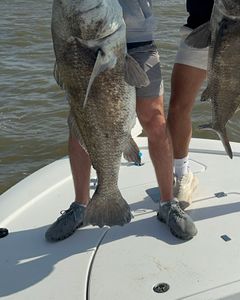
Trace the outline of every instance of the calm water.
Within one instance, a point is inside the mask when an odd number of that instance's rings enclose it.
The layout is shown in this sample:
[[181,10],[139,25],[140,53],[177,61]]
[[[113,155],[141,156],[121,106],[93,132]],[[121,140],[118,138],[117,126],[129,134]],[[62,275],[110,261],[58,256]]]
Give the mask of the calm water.
[[[63,92],[59,90],[52,76],[52,72],[54,60],[50,29],[51,9],[52,1],[48,0],[37,1],[33,0],[24,1],[18,0],[1,0],[0,21],[0,194],[12,185],[41,167],[67,154],[67,141],[68,131],[66,121],[68,107],[64,99]],[[160,52],[165,83],[166,109],[168,104],[170,75],[175,55],[178,38],[178,29],[186,20],[185,7],[185,1],[177,0],[156,1],[156,8],[155,13],[158,19],[158,45]],[[196,130],[198,125],[206,122],[210,116],[209,105],[200,103],[198,99],[194,109],[193,118],[194,136],[217,138],[213,135],[207,137],[205,133]],[[231,130],[230,139],[234,141],[240,141],[238,134],[240,125],[236,118],[230,125]]]

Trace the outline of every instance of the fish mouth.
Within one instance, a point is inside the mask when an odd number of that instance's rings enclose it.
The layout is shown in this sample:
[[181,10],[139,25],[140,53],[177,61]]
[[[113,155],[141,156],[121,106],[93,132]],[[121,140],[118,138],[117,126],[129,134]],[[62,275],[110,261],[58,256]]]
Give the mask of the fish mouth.
[[240,5],[239,0],[238,1],[230,0],[217,0],[215,3],[219,10],[224,16],[229,18],[232,19],[236,20],[240,20]]

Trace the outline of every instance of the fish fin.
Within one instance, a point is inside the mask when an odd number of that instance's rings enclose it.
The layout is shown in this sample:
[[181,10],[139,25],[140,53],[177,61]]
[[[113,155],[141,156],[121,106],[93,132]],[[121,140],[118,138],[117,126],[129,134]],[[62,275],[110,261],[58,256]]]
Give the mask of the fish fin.
[[202,92],[200,101],[203,102],[212,100],[211,99],[211,95],[210,90],[208,87]]
[[88,85],[83,104],[83,108],[85,108],[90,90],[95,79],[99,74],[102,70],[103,69],[102,58],[103,54],[101,50],[100,49],[97,53],[97,55],[95,63],[93,69]]
[[233,157],[232,149],[231,148],[228,137],[227,136],[226,128],[221,128],[223,129],[217,128],[216,127],[218,126],[213,126],[213,124],[211,123],[209,124],[207,124],[199,126],[199,129],[202,130],[209,130],[214,132],[217,133],[217,134],[222,142],[223,145],[228,156],[232,159]]
[[195,48],[205,48],[209,46],[211,42],[211,36],[210,25],[210,21],[207,22],[201,25],[195,29],[186,37],[185,42],[188,46]]
[[87,153],[88,153],[87,148],[85,144],[82,136],[80,132],[79,128],[77,124],[76,118],[73,112],[74,111],[70,111],[70,113],[68,117],[68,125],[70,132],[71,135],[77,138],[80,144],[85,151]]
[[60,88],[61,87],[63,90],[64,88],[64,84],[62,80],[61,81],[61,77],[57,62],[55,60],[54,66],[53,75],[56,81]]
[[131,55],[127,54],[126,56],[125,65],[125,81],[130,85],[138,88],[147,86],[150,82],[148,77],[146,73],[141,67],[139,64]]
[[132,215],[128,203],[125,201],[120,192],[119,189],[111,192],[111,194],[106,195],[102,193],[98,192],[98,187],[93,196],[86,209],[84,220],[84,223],[87,224],[98,225],[96,226],[102,227],[105,225],[110,226],[119,225],[123,225],[131,221]]
[[133,162],[138,165],[141,165],[141,153],[138,146],[132,137],[130,135],[128,142],[124,151],[123,154],[124,159],[128,161],[129,162]]
[[95,62],[92,73],[90,78],[85,96],[84,102],[83,104],[83,108],[85,108],[90,90],[95,79],[100,73],[105,71],[105,70],[113,68],[115,66],[116,62],[117,61],[116,56],[113,55],[109,61],[109,56],[105,55],[105,54],[100,48],[97,53],[96,61]]

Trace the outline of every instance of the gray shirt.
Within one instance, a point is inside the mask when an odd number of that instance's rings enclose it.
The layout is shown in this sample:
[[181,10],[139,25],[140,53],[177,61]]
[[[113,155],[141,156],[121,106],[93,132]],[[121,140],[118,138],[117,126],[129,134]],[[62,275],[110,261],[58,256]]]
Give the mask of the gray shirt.
[[154,24],[154,20],[152,10],[152,0],[119,0],[120,5],[122,6],[124,19],[127,27],[127,43],[134,42],[138,42],[151,41],[153,38]]

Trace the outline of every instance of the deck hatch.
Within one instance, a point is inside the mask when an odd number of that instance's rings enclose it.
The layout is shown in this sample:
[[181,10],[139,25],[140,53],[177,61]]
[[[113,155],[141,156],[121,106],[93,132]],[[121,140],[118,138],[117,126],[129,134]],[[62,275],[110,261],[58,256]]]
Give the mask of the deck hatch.
[[160,283],[156,284],[153,288],[153,291],[157,293],[164,293],[168,291],[170,287],[167,283]]
[[232,239],[227,235],[222,235],[221,238],[226,242],[230,241]]
[[228,196],[227,195],[227,194],[223,192],[219,192],[214,194],[216,196],[214,197],[220,198]]

